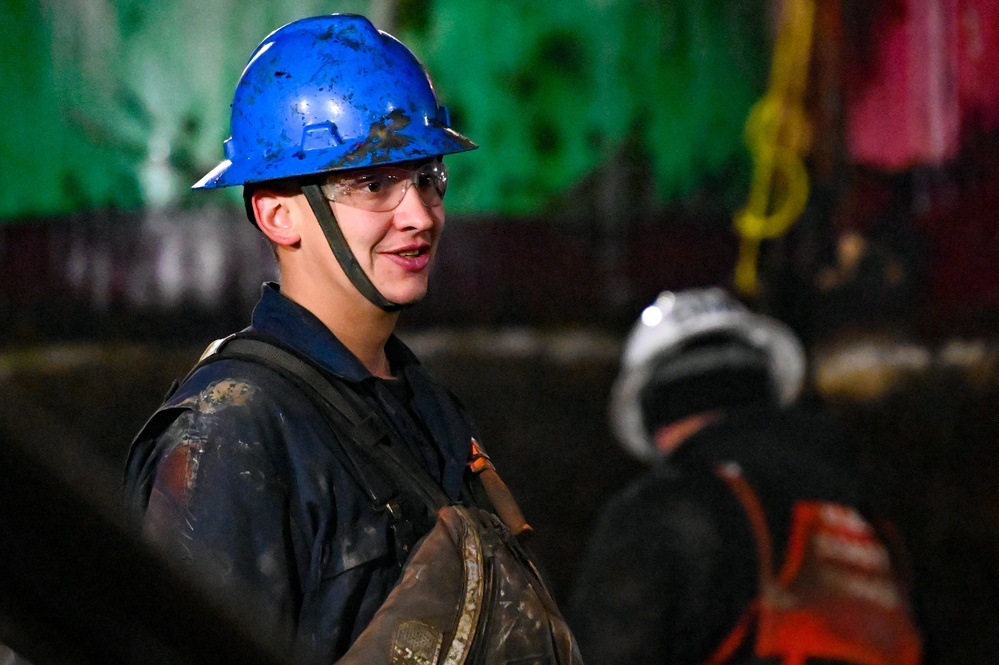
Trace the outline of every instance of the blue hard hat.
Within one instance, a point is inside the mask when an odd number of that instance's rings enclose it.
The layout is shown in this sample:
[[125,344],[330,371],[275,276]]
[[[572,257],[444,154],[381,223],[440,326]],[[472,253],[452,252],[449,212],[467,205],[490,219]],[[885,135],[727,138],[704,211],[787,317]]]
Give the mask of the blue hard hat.
[[232,103],[231,136],[224,144],[226,159],[194,185],[195,189],[222,187],[425,158],[471,150],[477,145],[451,128],[447,109],[439,104],[428,74],[413,53],[394,37],[375,28],[365,17],[347,14],[334,14],[297,20],[269,34],[254,51],[239,80]]

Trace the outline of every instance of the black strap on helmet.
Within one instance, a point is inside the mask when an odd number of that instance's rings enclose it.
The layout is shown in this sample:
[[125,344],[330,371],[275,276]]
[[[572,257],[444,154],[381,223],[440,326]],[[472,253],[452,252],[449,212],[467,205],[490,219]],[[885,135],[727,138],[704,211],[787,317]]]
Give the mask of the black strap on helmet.
[[386,312],[395,312],[407,306],[405,304],[395,303],[385,298],[376,288],[357,261],[346,241],[327,200],[323,194],[320,185],[315,183],[307,183],[301,187],[321,227],[335,257],[347,276],[358,291],[374,304]]

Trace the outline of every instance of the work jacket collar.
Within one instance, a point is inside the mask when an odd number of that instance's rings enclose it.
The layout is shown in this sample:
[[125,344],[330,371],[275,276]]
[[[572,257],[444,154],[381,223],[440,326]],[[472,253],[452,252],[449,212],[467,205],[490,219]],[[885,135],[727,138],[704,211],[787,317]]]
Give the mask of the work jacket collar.
[[[311,359],[327,371],[347,381],[360,382],[373,376],[350,350],[312,313],[280,292],[280,286],[273,282],[266,282],[262,287],[261,298],[252,312],[250,331],[273,337],[303,355]],[[385,349],[391,366],[395,372],[402,372],[406,366],[419,364],[417,359],[401,340],[392,334],[387,342]]]

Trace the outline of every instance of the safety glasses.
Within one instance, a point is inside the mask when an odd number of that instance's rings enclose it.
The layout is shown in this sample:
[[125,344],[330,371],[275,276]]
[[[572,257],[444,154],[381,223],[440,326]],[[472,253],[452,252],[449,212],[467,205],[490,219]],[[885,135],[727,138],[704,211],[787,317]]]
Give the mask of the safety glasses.
[[447,187],[448,172],[444,162],[435,161],[426,163],[413,170],[390,165],[332,175],[321,187],[325,197],[330,201],[372,212],[388,212],[398,207],[404,198],[410,186],[415,187],[424,205],[431,207],[441,206]]

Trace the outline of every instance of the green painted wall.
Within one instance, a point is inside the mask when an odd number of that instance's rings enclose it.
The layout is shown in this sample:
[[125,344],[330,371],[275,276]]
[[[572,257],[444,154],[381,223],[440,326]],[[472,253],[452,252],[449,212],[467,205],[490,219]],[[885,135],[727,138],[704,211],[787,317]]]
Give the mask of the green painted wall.
[[659,201],[681,196],[734,162],[749,161],[740,139],[745,114],[765,85],[769,51],[762,4],[740,0],[581,0],[565,3],[507,0],[366,1],[276,0],[264,3],[228,0],[3,0],[0,19],[17,38],[0,42],[0,76],[7,99],[0,106],[0,222],[61,216],[89,209],[186,206],[234,200],[235,192],[191,193],[188,186],[218,162],[228,129],[228,108],[234,84],[252,48],[273,28],[305,15],[336,11],[370,12],[378,17],[394,6],[393,29],[425,62],[458,128],[479,142],[482,149],[450,160],[455,186],[449,194],[449,210],[460,213],[534,214],[546,211],[591,172],[628,147],[628,159],[645,159],[654,176]]

